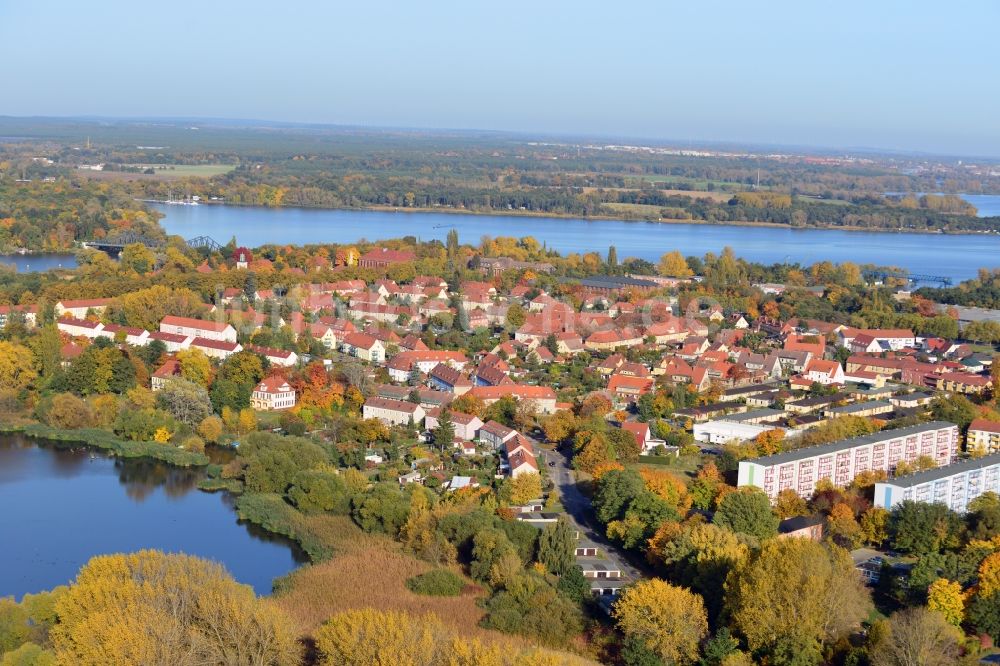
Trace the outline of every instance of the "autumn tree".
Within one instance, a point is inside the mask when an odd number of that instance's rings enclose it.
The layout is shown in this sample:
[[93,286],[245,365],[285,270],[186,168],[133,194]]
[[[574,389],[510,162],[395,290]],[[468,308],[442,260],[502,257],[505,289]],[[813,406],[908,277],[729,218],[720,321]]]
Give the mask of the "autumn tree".
[[794,489],[786,488],[779,492],[776,500],[775,511],[780,519],[785,519],[798,516],[804,516],[809,514],[807,503]]
[[58,621],[50,633],[60,663],[98,666],[110,663],[135,666],[169,663],[257,664],[290,665],[300,663],[295,631],[287,617],[272,603],[257,598],[250,587],[236,583],[220,565],[191,556],[145,550],[133,553],[93,557],[81,570],[71,587],[55,602]]
[[830,643],[855,628],[867,614],[871,606],[869,595],[858,577],[849,554],[837,546],[828,547],[806,539],[771,539],[763,544],[758,555],[726,582],[727,602],[733,619],[753,653],[763,655],[798,651],[818,663],[821,643]]
[[896,612],[889,618],[884,631],[870,651],[871,663],[875,666],[945,666],[957,663],[961,653],[962,635],[958,629],[949,623],[941,613],[919,607],[914,607]]
[[30,350],[22,345],[6,341],[0,341],[0,391],[9,391],[18,393],[27,389],[32,386],[37,377],[33,362],[34,358]]
[[203,419],[197,428],[197,432],[206,442],[215,443],[219,441],[223,431],[223,422],[218,416],[210,415]]
[[693,663],[698,659],[700,642],[708,634],[708,624],[702,598],[685,588],[674,586],[660,579],[647,579],[627,587],[613,607],[612,614],[618,627],[626,637],[638,640],[655,653],[666,663],[679,664]]
[[964,608],[965,602],[962,587],[959,583],[948,580],[944,578],[939,578],[928,587],[928,610],[939,612],[949,623],[955,626],[960,626],[964,617]]
[[517,506],[526,505],[530,500],[540,499],[542,496],[541,476],[536,472],[521,473],[505,482],[504,496],[510,504]]
[[212,368],[209,358],[200,349],[194,348],[190,348],[177,351],[177,359],[180,365],[180,376],[189,381],[204,387],[208,386],[211,378]]
[[144,245],[140,243],[134,243],[125,245],[119,256],[119,264],[124,269],[131,270],[141,274],[147,273],[155,267],[156,258],[153,252]]
[[88,427],[92,420],[92,415],[88,404],[83,400],[69,393],[62,393],[53,396],[51,403],[45,415],[46,421],[54,427],[68,429],[76,429]]
[[686,260],[680,251],[675,250],[661,256],[657,268],[659,274],[672,277],[689,277],[693,274]]

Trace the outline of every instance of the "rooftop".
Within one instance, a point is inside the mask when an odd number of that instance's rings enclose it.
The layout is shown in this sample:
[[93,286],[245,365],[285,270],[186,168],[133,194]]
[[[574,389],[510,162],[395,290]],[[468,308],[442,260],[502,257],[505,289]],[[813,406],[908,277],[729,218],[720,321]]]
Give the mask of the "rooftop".
[[893,430],[882,431],[866,435],[780,453],[753,459],[746,461],[765,466],[777,465],[802,459],[841,451],[878,442],[915,435],[944,428],[958,428],[955,424],[942,421],[934,421],[926,423]]
[[993,466],[1000,465],[1000,452],[979,458],[967,459],[962,461],[928,470],[894,478],[881,483],[903,488],[912,487],[967,472],[984,469]]

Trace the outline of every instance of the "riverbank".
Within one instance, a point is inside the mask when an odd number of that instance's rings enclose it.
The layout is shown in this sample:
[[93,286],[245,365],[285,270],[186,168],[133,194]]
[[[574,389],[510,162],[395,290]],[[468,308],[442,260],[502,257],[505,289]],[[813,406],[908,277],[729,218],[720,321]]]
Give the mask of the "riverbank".
[[30,438],[70,443],[76,443],[110,453],[117,457],[126,458],[149,458],[180,467],[202,467],[209,464],[209,458],[205,454],[176,448],[170,445],[156,442],[135,442],[118,439],[111,432],[92,428],[76,430],[59,429],[39,423],[31,423],[19,425],[0,425],[0,434],[22,434]]

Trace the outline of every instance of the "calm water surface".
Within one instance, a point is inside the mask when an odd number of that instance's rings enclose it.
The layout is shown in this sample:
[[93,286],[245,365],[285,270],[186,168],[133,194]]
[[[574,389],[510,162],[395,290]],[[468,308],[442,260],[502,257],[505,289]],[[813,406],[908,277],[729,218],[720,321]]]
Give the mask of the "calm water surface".
[[0,264],[14,266],[19,273],[32,272],[42,272],[57,268],[74,268],[77,264],[75,255],[67,253],[48,253],[44,254],[33,254],[21,255],[17,254],[5,255],[0,255]]
[[967,235],[912,234],[718,225],[674,224],[512,216],[282,208],[274,209],[217,205],[183,206],[154,206],[167,216],[160,221],[168,233],[190,238],[205,234],[224,244],[234,235],[241,245],[337,243],[415,236],[423,240],[444,239],[451,228],[456,228],[463,243],[477,243],[482,236],[532,236],[562,253],[596,251],[603,253],[613,244],[619,257],[639,257],[655,262],[665,252],[677,249],[687,256],[719,251],[729,245],[743,258],[766,263],[787,262],[810,264],[824,260],[898,266],[915,273],[942,275],[957,280],[972,278],[979,267],[1000,267],[1000,235],[971,234]]
[[176,468],[151,460],[119,460],[57,444],[37,446],[31,440],[15,435],[0,435],[0,590],[0,597],[37,592],[70,582],[84,563],[94,555],[152,548],[201,556],[222,563],[239,582],[252,585],[259,594],[270,593],[272,579],[286,574],[305,559],[292,543],[239,523],[226,493],[204,493],[195,487],[203,475],[202,471]]

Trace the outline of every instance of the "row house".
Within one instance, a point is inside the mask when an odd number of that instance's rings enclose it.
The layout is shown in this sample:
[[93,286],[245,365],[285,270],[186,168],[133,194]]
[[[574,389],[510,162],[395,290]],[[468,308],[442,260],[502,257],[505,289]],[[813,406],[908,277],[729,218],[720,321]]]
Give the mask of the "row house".
[[348,311],[350,316],[358,320],[371,321],[378,321],[388,323],[396,323],[402,314],[412,318],[416,316],[416,312],[413,308],[405,306],[366,304],[350,305]]
[[150,333],[144,329],[137,327],[130,327],[113,324],[106,324],[104,327],[104,332],[114,339],[123,334],[125,343],[135,346],[146,346],[149,342]]
[[0,307],[0,328],[5,327],[11,318],[21,318],[27,327],[32,328],[36,326],[37,320],[37,306],[33,305],[5,305]]
[[167,352],[173,353],[189,347],[193,337],[181,334],[158,331],[149,332],[148,338],[149,342],[158,341],[164,344]]
[[450,403],[456,396],[452,393],[444,392],[426,388],[399,386],[392,384],[382,384],[377,386],[376,394],[380,397],[401,401],[409,401],[411,394],[416,390],[420,406],[426,410],[443,407]]
[[469,393],[482,400],[487,406],[504,397],[510,396],[520,401],[532,401],[540,414],[551,414],[556,412],[556,395],[551,387],[517,384],[508,384],[497,386],[478,386],[471,389]]
[[883,471],[891,474],[900,462],[913,463],[918,457],[926,456],[934,460],[937,465],[948,465],[957,457],[959,435],[957,426],[948,422],[936,421],[909,427],[886,431],[739,462],[738,486],[758,486],[774,501],[782,490],[791,489],[804,498],[811,498],[820,479],[826,479],[839,487],[846,487],[858,474],[868,471]]
[[539,469],[531,442],[515,431],[515,435],[504,443],[504,448],[506,455],[508,472],[511,478],[516,478],[524,474],[539,473]]
[[222,360],[242,350],[242,346],[238,343],[225,340],[220,340],[201,337],[196,337],[191,340],[189,347],[198,349],[204,353],[208,357]]
[[912,348],[916,346],[916,337],[911,329],[860,329],[849,327],[842,327],[837,332],[838,339],[841,346],[851,349],[854,341],[860,336],[864,336],[864,340],[870,339],[879,343],[884,342],[888,350],[898,350],[906,348]]
[[88,313],[101,314],[110,304],[113,299],[109,298],[90,298],[92,299],[60,300],[55,305],[55,313],[57,317],[62,317],[66,316],[78,319],[83,319]]
[[428,381],[431,387],[437,390],[451,392],[457,395],[462,395],[470,390],[473,385],[472,381],[459,370],[449,365],[443,363],[439,363],[431,369],[428,377]]
[[373,363],[380,363],[384,361],[386,356],[386,351],[384,346],[379,340],[372,336],[365,333],[355,332],[351,332],[342,337],[340,343],[340,350],[346,354]]
[[224,341],[235,343],[237,339],[237,331],[233,326],[224,322],[202,320],[186,317],[167,315],[160,322],[159,331],[173,333],[190,337]]
[[381,248],[375,248],[360,256],[358,260],[358,266],[362,268],[386,268],[393,265],[412,262],[416,260],[416,254],[411,251],[392,250],[380,247]]
[[952,392],[967,394],[980,394],[990,389],[992,385],[991,379],[985,376],[959,372],[946,372],[936,376],[936,388],[941,391]]
[[63,332],[72,337],[86,337],[90,339],[95,339],[99,337],[113,337],[104,332],[104,324],[97,322],[84,319],[70,318],[62,318],[57,321],[57,327],[59,331]]
[[[454,412],[449,412],[450,418],[454,426],[455,434],[455,438],[467,441],[475,440],[479,437],[480,429],[483,428],[484,424],[479,417],[461,412]],[[427,430],[434,430],[440,424],[441,408],[434,408],[426,411],[424,426]],[[496,449],[500,445],[494,445]]]
[[463,369],[469,361],[462,352],[441,350],[415,350],[413,351],[402,351],[393,356],[388,365],[389,376],[396,382],[405,382],[414,368],[426,375],[438,364],[443,364],[451,366],[457,369]]
[[407,425],[411,423],[418,426],[424,418],[426,412],[421,405],[410,402],[379,397],[369,397],[365,402],[363,408],[363,419],[377,419],[388,425]]

